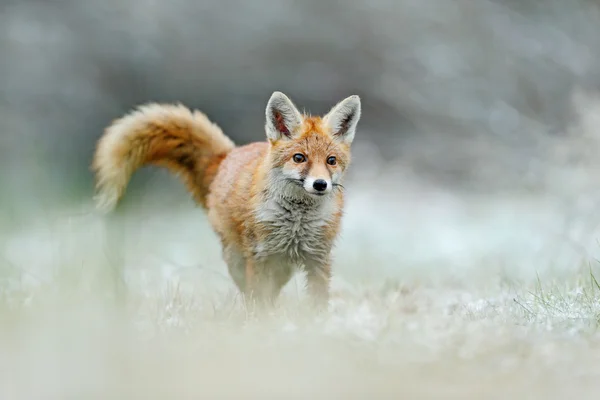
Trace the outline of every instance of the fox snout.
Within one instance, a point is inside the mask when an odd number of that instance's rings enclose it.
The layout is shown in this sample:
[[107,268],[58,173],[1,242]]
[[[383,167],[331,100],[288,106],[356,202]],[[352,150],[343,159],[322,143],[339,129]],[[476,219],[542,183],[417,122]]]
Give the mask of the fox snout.
[[313,182],[313,188],[319,192],[325,191],[327,189],[328,185],[327,181],[326,181],[322,179],[318,179]]
[[307,177],[304,182],[303,188],[309,193],[317,195],[324,195],[332,191],[332,185],[329,179],[325,179],[320,177]]

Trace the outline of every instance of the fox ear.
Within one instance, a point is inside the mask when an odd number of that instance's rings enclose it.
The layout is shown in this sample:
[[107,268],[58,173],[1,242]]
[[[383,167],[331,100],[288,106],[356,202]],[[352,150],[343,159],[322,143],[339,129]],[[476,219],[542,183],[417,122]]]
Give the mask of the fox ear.
[[276,91],[271,95],[266,108],[266,133],[269,140],[275,141],[284,138],[291,138],[297,130],[302,122],[302,116],[290,99],[283,93]]
[[333,137],[338,139],[350,145],[354,139],[356,127],[361,115],[361,101],[359,96],[353,95],[343,100],[333,107],[323,119],[326,125],[330,127]]

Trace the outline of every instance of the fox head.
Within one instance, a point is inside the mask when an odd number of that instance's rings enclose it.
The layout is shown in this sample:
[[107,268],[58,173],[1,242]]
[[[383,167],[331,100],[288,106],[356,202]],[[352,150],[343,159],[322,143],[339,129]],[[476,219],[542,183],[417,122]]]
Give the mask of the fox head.
[[281,92],[274,92],[268,102],[266,109],[266,133],[270,146],[271,177],[276,185],[290,194],[308,196],[315,198],[328,195],[341,186],[341,181],[350,162],[350,147],[355,135],[356,127],[361,115],[361,99],[355,95],[348,97],[337,104],[324,116],[318,117],[301,114],[289,98]]

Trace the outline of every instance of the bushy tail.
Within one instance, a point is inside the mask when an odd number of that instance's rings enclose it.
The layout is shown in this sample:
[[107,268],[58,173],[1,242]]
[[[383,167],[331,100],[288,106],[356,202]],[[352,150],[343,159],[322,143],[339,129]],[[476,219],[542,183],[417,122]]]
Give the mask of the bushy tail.
[[133,173],[139,168],[145,165],[155,165],[165,167],[182,178],[188,189],[199,204],[206,207],[206,198],[209,186],[212,181],[220,163],[230,150],[234,148],[233,142],[200,111],[192,111],[181,105],[147,104],[112,123],[98,142],[92,165],[96,178],[96,203],[98,208],[107,211],[114,208],[123,194]]

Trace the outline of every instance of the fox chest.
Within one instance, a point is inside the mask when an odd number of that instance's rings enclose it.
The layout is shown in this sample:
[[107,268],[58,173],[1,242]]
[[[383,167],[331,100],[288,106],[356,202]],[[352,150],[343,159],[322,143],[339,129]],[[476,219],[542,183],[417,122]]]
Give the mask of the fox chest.
[[325,234],[325,229],[331,221],[332,211],[328,204],[309,205],[282,200],[268,202],[258,210],[257,215],[258,223],[263,227],[265,233],[258,242],[255,249],[258,256],[283,255],[294,261],[301,262],[308,258],[322,258],[327,256],[331,246]]

